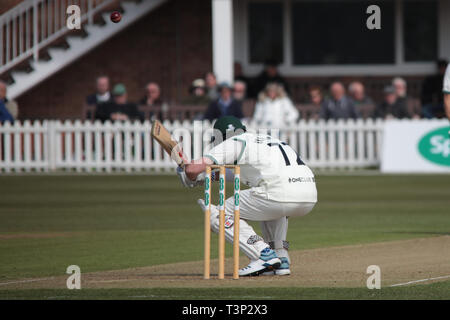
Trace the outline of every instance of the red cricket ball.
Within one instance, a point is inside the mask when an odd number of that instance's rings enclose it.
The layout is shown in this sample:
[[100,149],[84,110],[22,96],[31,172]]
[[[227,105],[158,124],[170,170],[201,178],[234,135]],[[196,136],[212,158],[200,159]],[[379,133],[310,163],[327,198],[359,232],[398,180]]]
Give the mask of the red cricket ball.
[[122,17],[120,12],[116,11],[115,11],[111,13],[110,18],[112,22],[116,23],[120,22],[120,21]]

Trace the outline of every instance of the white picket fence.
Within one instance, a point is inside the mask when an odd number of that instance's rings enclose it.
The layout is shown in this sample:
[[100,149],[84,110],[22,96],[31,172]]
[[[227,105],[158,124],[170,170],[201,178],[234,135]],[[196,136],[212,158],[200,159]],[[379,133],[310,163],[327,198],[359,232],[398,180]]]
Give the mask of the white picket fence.
[[[53,171],[58,170],[84,172],[139,171],[146,171],[158,173],[172,171],[176,166],[170,158],[150,136],[151,123],[147,121],[143,122],[119,122],[111,123],[48,120],[31,122],[29,121],[0,124],[0,171],[5,172]],[[361,168],[379,165],[383,126],[382,120],[333,121],[300,121],[291,127],[283,128],[279,135],[280,139],[291,145],[299,154],[305,163],[314,168]],[[182,138],[183,149],[189,158],[198,158],[208,149],[212,131],[209,121],[180,122],[176,121],[172,123],[167,121],[163,124],[170,130],[176,139]],[[248,129],[260,132],[277,133],[258,128],[254,123],[247,123]]]

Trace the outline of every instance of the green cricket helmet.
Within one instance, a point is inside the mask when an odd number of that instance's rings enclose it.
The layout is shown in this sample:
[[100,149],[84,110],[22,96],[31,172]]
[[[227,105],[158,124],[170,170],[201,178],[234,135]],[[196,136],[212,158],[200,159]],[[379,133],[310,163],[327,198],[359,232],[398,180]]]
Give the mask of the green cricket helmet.
[[236,135],[242,134],[242,133],[246,132],[246,128],[239,119],[233,116],[224,116],[218,119],[217,119],[214,125],[214,129],[215,133],[213,137],[213,142],[216,142],[216,132],[222,136],[222,141]]

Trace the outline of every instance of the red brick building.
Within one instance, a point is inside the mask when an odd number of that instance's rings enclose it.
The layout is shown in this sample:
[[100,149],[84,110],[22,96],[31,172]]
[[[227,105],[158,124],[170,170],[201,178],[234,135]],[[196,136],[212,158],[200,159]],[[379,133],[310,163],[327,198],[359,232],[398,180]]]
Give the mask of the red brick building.
[[211,35],[211,2],[207,0],[172,0],[166,2],[132,25],[71,64],[37,85],[17,98],[20,108],[20,119],[68,118],[80,118],[85,96],[95,91],[95,77],[104,74],[110,76],[112,83],[122,82],[126,84],[131,100],[138,100],[143,96],[144,86],[150,81],[157,81],[161,86],[163,98],[169,102],[173,102],[188,94],[187,89],[193,78],[201,77],[212,68]]
[[[188,88],[193,79],[201,77],[208,71],[214,70],[220,80],[233,80],[233,61],[241,62],[245,75],[252,77],[260,73],[265,59],[278,59],[280,72],[288,79],[294,101],[302,101],[309,84],[319,84],[325,88],[334,79],[340,79],[347,83],[354,79],[360,79],[366,84],[368,93],[378,98],[382,89],[395,75],[407,78],[410,94],[419,97],[422,78],[436,72],[434,62],[437,58],[450,58],[450,2],[442,0],[413,1],[405,0],[386,0],[381,7],[382,29],[378,31],[367,31],[365,25],[368,15],[364,10],[370,3],[364,0],[351,2],[340,0],[330,6],[324,2],[284,0],[261,1],[256,0],[167,0],[119,32],[44,80],[39,82],[16,98],[20,106],[20,119],[66,118],[71,119],[82,117],[83,104],[86,95],[93,92],[96,77],[103,74],[109,75],[113,83],[122,82],[126,85],[131,99],[136,101],[142,97],[145,84],[153,80],[161,85],[163,99],[173,105],[188,95]],[[0,6],[0,12],[7,13],[15,4],[28,1],[6,0]],[[1,23],[3,40],[7,37],[5,20]],[[12,68],[0,74],[3,79],[9,79]],[[105,11],[118,6],[120,1],[113,1]],[[46,47],[39,51],[44,57]],[[0,59],[0,67],[5,60]]]

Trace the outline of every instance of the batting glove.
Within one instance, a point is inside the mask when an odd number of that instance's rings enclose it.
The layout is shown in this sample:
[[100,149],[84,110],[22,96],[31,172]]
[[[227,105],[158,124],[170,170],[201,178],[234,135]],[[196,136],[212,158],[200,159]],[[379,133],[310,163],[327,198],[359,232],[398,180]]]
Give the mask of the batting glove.
[[189,188],[195,187],[197,182],[195,181],[190,180],[186,175],[186,174],[183,168],[179,167],[177,169],[177,174],[179,177],[184,187],[191,187]]

